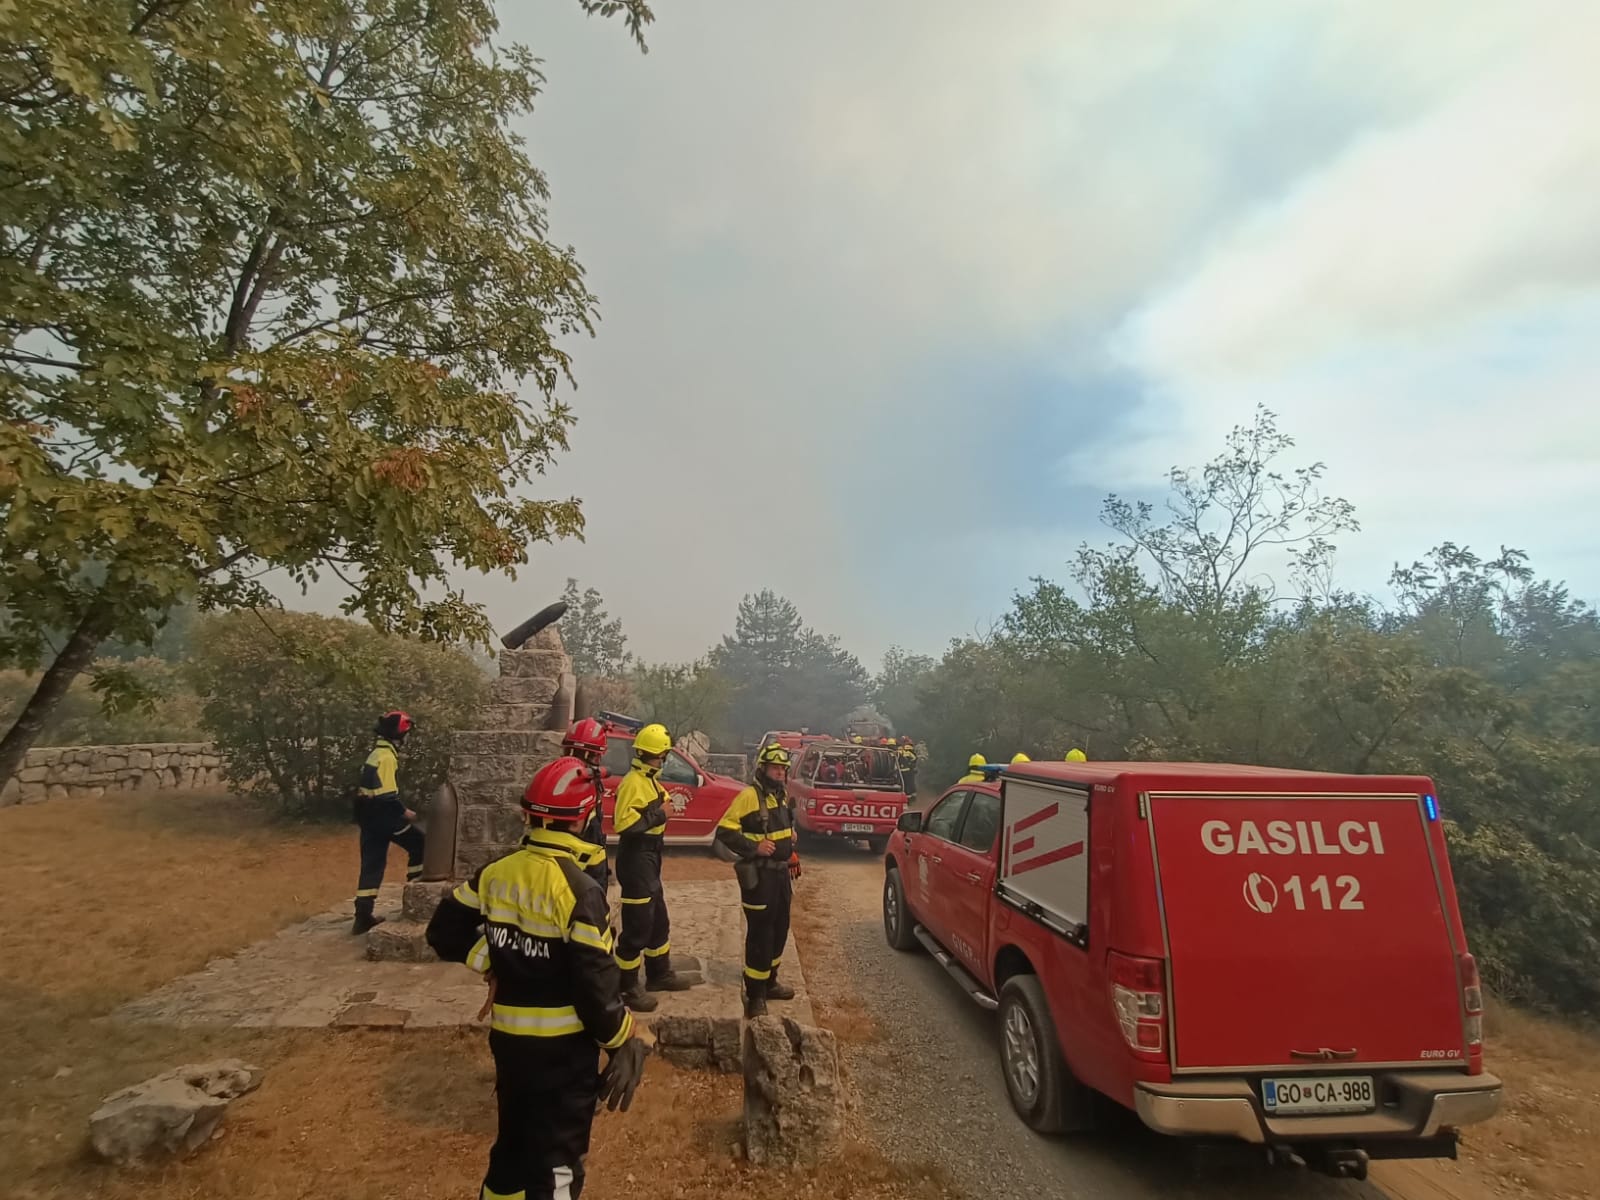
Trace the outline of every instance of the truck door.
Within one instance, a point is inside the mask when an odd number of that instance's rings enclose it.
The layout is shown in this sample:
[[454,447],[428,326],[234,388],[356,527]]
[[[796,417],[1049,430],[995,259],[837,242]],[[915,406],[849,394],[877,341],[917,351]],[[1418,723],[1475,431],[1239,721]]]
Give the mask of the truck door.
[[954,844],[945,847],[941,866],[946,878],[944,918],[948,923],[948,937],[941,939],[980,980],[989,980],[987,936],[989,905],[996,878],[996,843],[1000,825],[1001,803],[999,797],[985,791],[973,790]]
[[956,865],[952,852],[971,793],[964,788],[946,794],[931,809],[922,831],[915,839],[908,885],[912,897],[911,906],[919,921],[944,944],[950,922],[948,899],[955,884],[950,876]]
[[668,795],[671,806],[667,836],[677,839],[694,839],[709,838],[722,813],[717,797],[701,798],[697,784],[702,776],[695,764],[676,750],[670,750],[665,760],[658,778]]

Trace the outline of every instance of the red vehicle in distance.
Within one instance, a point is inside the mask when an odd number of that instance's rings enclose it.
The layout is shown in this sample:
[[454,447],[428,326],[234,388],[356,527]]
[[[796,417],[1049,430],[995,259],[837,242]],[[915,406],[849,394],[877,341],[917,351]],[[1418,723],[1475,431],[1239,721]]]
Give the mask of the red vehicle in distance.
[[[658,778],[671,800],[672,810],[663,837],[667,845],[709,846],[714,838],[715,827],[746,782],[708,772],[692,758],[675,748],[669,751]],[[633,739],[643,722],[610,713],[600,714],[605,727],[607,747],[601,765],[603,792],[601,804],[604,828],[609,842],[615,844],[616,837],[612,823],[618,783],[631,767]]]
[[897,748],[853,744],[830,738],[803,748],[790,774],[788,792],[794,806],[796,827],[803,837],[830,837],[865,840],[873,853],[882,853],[907,802],[898,766]]
[[955,785],[925,812],[906,812],[884,858],[883,928],[894,949],[926,948],[978,1005],[999,1011],[1002,1074],[1018,1116],[1039,1131],[1082,1130],[1093,1124],[1096,1097],[1110,1097],[1162,1133],[1254,1142],[1275,1162],[1301,1161],[1335,1176],[1363,1178],[1370,1157],[1455,1157],[1458,1129],[1494,1115],[1501,1082],[1483,1070],[1481,986],[1460,919],[1433,782],[1425,777],[1337,775],[1217,764],[1069,762],[987,768],[992,782]]

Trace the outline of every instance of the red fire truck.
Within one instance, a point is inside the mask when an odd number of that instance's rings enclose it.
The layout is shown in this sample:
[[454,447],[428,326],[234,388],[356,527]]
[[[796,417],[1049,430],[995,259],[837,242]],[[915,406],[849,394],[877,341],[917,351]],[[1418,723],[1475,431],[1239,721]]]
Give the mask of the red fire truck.
[[804,746],[791,773],[787,791],[794,803],[796,827],[803,837],[836,837],[865,840],[874,853],[882,853],[907,803],[898,766],[896,748],[860,745],[836,740]]
[[[658,778],[673,805],[663,836],[668,845],[710,845],[714,837],[715,827],[745,783],[730,777],[711,773],[690,757],[675,748],[669,751]],[[606,730],[607,749],[600,765],[603,785],[602,810],[604,826],[609,841],[616,842],[612,822],[618,783],[631,767],[633,738],[645,722],[613,713],[599,714]]]
[[1427,777],[1338,775],[1210,764],[1068,762],[988,768],[989,782],[952,787],[926,811],[905,813],[885,855],[884,928],[892,947],[929,950],[979,1005],[1000,1012],[1002,1072],[1015,1110],[1035,1130],[1062,1131],[1088,1127],[1100,1096],[1127,1107],[1158,1132],[1258,1143],[1276,1162],[1302,1161],[1336,1176],[1365,1177],[1368,1158],[1454,1156],[1458,1130],[1497,1111],[1501,1083],[1482,1068],[1482,992],[1458,911],[1434,787]]

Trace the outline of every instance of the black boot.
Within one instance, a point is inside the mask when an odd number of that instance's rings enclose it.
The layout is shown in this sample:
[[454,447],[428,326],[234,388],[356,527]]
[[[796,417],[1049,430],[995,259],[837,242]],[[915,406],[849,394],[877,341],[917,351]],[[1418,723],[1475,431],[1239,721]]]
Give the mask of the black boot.
[[766,990],[765,981],[759,982],[746,979],[745,984],[744,1015],[747,1020],[767,1015]]
[[794,989],[779,982],[777,969],[775,967],[766,987],[766,998],[773,1001],[784,1001],[793,1000],[796,994]]
[[658,1006],[659,1002],[655,997],[648,995],[640,985],[639,970],[636,966],[630,970],[622,970],[622,999],[627,1008],[636,1012],[653,1012]]
[[371,899],[364,898],[356,901],[354,918],[351,930],[352,935],[361,935],[366,933],[375,926],[384,922],[385,918],[376,916],[373,911],[374,903]]
[[695,985],[689,980],[677,975],[672,968],[669,954],[652,959],[647,957],[645,969],[646,977],[645,987],[648,992],[675,992],[688,990]]

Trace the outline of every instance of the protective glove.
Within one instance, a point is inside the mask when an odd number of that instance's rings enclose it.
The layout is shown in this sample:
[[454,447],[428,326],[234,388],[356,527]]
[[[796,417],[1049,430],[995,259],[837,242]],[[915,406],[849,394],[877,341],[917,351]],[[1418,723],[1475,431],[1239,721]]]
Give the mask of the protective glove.
[[797,853],[792,853],[788,862],[788,868],[791,879],[796,880],[800,878],[802,873],[800,861]]
[[610,1111],[627,1111],[642,1077],[649,1048],[638,1036],[629,1038],[621,1047],[611,1052],[606,1066],[601,1074],[599,1084],[599,1101]]

